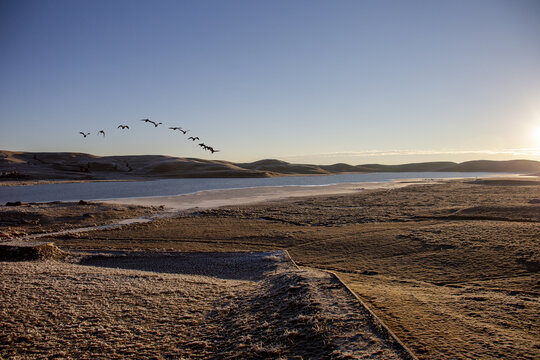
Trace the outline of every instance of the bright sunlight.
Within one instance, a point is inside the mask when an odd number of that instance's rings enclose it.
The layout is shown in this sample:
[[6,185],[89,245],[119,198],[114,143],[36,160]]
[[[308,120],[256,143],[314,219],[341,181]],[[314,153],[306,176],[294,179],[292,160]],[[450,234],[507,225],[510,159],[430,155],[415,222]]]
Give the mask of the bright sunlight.
[[532,128],[532,132],[531,135],[534,141],[534,146],[540,148],[540,124],[539,124]]

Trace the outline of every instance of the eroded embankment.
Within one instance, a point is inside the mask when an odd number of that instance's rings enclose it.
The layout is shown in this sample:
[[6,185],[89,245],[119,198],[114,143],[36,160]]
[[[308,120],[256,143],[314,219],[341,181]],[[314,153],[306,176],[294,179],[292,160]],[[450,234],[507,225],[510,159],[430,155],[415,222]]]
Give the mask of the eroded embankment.
[[59,356],[69,358],[153,358],[157,357],[182,358],[359,358],[408,358],[407,354],[394,341],[378,331],[361,306],[334,277],[327,273],[296,268],[285,252],[266,253],[197,253],[193,254],[105,253],[87,258],[78,263],[44,261],[0,262],[0,272],[3,280],[0,287],[0,357],[30,358]]

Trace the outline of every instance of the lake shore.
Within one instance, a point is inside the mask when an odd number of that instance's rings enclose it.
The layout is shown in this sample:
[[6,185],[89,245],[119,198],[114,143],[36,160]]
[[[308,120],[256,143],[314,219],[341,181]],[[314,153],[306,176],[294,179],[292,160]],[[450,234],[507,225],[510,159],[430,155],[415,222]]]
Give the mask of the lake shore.
[[92,180],[73,180],[51,179],[48,180],[44,179],[38,179],[34,180],[4,180],[0,181],[0,187],[23,186],[29,186],[49,184],[63,184],[82,183],[105,182],[119,182],[142,181],[148,181],[148,179],[114,179]]
[[232,189],[212,190],[202,191],[191,194],[172,196],[129,198],[106,200],[102,203],[144,206],[162,206],[171,210],[207,209],[225,206],[244,205],[259,203],[270,201],[277,201],[292,198],[311,196],[343,195],[371,189],[390,189],[403,187],[412,184],[424,183],[425,184],[435,182],[431,180],[416,180],[412,181],[404,180],[399,180],[388,182],[376,182],[337,184],[314,186],[275,186]]

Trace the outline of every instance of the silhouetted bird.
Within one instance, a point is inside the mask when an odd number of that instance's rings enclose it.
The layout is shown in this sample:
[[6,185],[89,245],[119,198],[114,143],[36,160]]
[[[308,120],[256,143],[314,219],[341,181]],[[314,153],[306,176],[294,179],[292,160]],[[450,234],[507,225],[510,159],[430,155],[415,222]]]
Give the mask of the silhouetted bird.
[[184,135],[185,134],[190,130],[184,130],[180,127],[170,127],[168,128],[173,130],[177,130],[181,131]]
[[129,129],[129,126],[127,125],[119,125],[118,128],[127,129],[125,128]]
[[216,150],[209,146],[208,145],[206,150],[209,150],[212,154],[216,152],[219,152],[219,150]]
[[98,133],[98,135],[100,134],[104,135],[102,136],[105,137],[105,133],[104,130],[100,130]]
[[197,145],[205,149],[205,151],[207,147],[204,143],[200,143]]
[[200,140],[199,137],[190,137],[187,139],[189,139],[193,141]]
[[157,126],[163,123],[159,122],[161,123],[157,123],[149,119],[141,119],[141,121],[145,121],[144,122],[153,124],[155,127],[159,127]]
[[89,134],[90,136],[90,133],[78,132],[84,136],[85,139]]

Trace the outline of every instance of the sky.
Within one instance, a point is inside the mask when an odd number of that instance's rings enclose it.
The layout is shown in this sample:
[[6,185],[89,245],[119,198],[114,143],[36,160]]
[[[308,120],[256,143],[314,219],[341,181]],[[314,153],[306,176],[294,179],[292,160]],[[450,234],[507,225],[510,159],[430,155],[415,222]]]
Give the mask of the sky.
[[[299,163],[397,164],[409,162],[526,159],[540,160],[540,0],[459,0],[447,1],[335,0],[245,0],[149,1],[131,0],[0,0],[0,149],[19,151],[59,151],[111,155],[153,154],[244,162],[273,158]],[[201,141],[221,151],[213,154],[196,145]],[[177,126],[191,130],[185,135],[167,128]],[[163,124],[157,127],[141,121],[144,117]],[[117,129],[119,124],[128,124],[130,129]],[[188,136],[198,136],[200,141],[187,140]],[[84,139],[79,131],[92,133]]]

